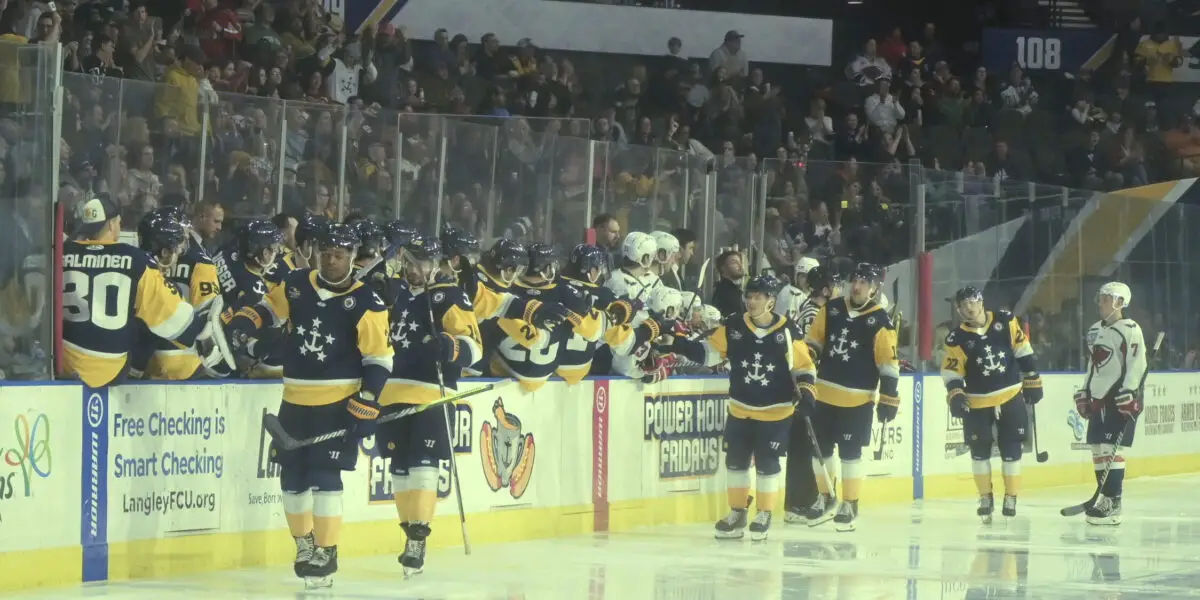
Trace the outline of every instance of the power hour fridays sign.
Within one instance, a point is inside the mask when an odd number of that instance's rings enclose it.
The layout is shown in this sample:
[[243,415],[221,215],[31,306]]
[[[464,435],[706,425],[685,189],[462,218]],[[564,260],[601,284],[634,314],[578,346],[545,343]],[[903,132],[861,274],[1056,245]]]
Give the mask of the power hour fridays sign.
[[142,539],[167,534],[220,528],[221,483],[225,472],[224,440],[227,426],[223,390],[218,386],[192,386],[184,393],[179,387],[157,386],[135,387],[110,389],[108,411],[108,511],[109,539]]

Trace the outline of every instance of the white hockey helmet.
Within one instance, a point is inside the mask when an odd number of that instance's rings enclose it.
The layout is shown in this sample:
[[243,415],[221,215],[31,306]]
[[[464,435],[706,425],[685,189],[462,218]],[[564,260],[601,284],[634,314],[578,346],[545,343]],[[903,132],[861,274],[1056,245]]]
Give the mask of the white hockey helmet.
[[714,305],[705,304],[703,307],[704,323],[706,328],[711,329],[718,327],[721,324],[722,316],[719,310]]
[[1118,308],[1124,308],[1128,307],[1131,301],[1131,291],[1128,285],[1124,283],[1114,281],[1102,285],[1097,293],[1096,298],[1098,302],[1100,297],[1105,295],[1112,296],[1115,302],[1118,298],[1122,300],[1121,304]]
[[776,299],[775,312],[791,318],[795,318],[799,308],[807,296],[801,289],[793,285],[789,285],[782,288]]
[[806,275],[812,269],[820,266],[819,260],[809,257],[801,257],[794,266],[794,273],[802,275]]
[[659,263],[671,263],[678,254],[680,250],[680,244],[677,238],[673,234],[662,231],[653,231],[651,235],[657,247],[657,254],[656,258]]
[[650,267],[654,262],[656,258],[657,246],[654,239],[651,235],[641,232],[635,232],[628,233],[622,245],[622,254],[624,258],[639,265],[644,268]]
[[658,285],[651,291],[646,305],[649,310],[670,319],[676,319],[681,318],[683,303],[682,295],[679,291],[664,285]]

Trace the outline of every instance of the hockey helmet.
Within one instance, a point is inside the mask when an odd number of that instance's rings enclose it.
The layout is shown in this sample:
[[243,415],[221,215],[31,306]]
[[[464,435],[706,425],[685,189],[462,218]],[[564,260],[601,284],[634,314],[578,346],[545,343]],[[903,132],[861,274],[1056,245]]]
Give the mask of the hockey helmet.
[[868,282],[877,284],[882,283],[884,276],[883,269],[874,264],[866,262],[858,262],[855,266],[851,276],[851,280],[864,280]]
[[[579,244],[573,249],[563,270],[563,275],[569,278],[590,283],[596,283],[603,278],[603,274],[607,267],[608,258],[604,250],[595,245],[585,244]],[[591,278],[591,272],[594,268],[600,272],[595,282]]]
[[362,219],[352,225],[360,241],[357,255],[357,259],[373,259],[381,257],[386,249],[387,240],[383,229],[369,220]]
[[681,293],[679,291],[664,285],[658,285],[650,292],[647,304],[647,309],[657,316],[672,320],[681,318],[683,302]]
[[656,258],[658,249],[653,237],[648,234],[634,231],[628,234],[622,244],[622,254],[625,260],[644,268],[650,267]]
[[176,252],[182,249],[187,240],[187,231],[184,225],[178,221],[152,212],[144,216],[138,225],[138,244],[140,248],[156,259],[164,252]]
[[338,223],[334,223],[326,227],[318,239],[318,243],[321,250],[337,248],[347,249],[353,251],[357,250],[361,244],[361,240],[355,227],[346,224]]
[[297,246],[303,246],[308,243],[312,242],[316,242],[320,239],[320,235],[329,224],[328,218],[320,215],[314,215],[310,213],[306,213],[297,220],[295,238]]
[[405,255],[415,261],[439,261],[442,257],[442,245],[438,239],[428,236],[417,234],[404,247]]
[[678,255],[680,248],[680,244],[676,236],[670,233],[662,231],[655,231],[650,234],[653,239],[656,246],[656,260],[660,263],[668,263],[673,260],[673,256]]
[[179,223],[186,229],[191,227],[190,219],[186,212],[182,207],[176,206],[164,206],[154,210],[149,214],[170,219]]
[[[259,259],[263,251],[270,250],[276,253],[284,242],[283,234],[275,224],[268,220],[257,219],[246,223],[237,233],[237,247],[242,256]],[[268,263],[273,262],[273,258]]]
[[809,270],[806,275],[806,284],[813,294],[821,294],[824,289],[829,288],[832,292],[838,285],[838,279],[836,275],[824,267],[816,266]]
[[478,262],[481,249],[481,242],[476,236],[468,231],[451,226],[446,224],[438,237],[444,257],[466,257],[473,263]]
[[719,310],[714,305],[705,304],[703,307],[703,314],[704,324],[707,329],[712,329],[717,327],[721,324],[722,316]]
[[526,272],[537,274],[549,280],[554,279],[558,266],[556,253],[552,245],[541,243],[535,243],[527,245],[528,259]]
[[954,301],[956,307],[960,306],[963,302],[974,301],[983,302],[983,294],[979,289],[973,286],[966,286],[955,292]]
[[[1128,307],[1131,301],[1131,290],[1127,284],[1115,281],[1103,284],[1098,291],[1096,297],[1097,303],[1102,295],[1112,296],[1114,303],[1114,307],[1122,309]],[[1115,304],[1117,299],[1123,300],[1119,307]]]
[[405,247],[408,243],[418,235],[416,229],[409,226],[400,220],[393,220],[384,225],[383,229],[388,242],[393,249]]
[[750,279],[743,293],[748,296],[755,293],[761,293],[772,299],[777,297],[783,286],[781,281],[772,275],[767,274],[763,274]]
[[802,277],[797,277],[796,282],[803,281],[805,276],[814,269],[820,266],[819,260],[809,257],[802,257],[794,264],[793,273]]
[[527,264],[529,259],[528,252],[524,245],[511,239],[501,238],[490,247],[480,260],[481,265],[494,274],[507,270],[523,270]]

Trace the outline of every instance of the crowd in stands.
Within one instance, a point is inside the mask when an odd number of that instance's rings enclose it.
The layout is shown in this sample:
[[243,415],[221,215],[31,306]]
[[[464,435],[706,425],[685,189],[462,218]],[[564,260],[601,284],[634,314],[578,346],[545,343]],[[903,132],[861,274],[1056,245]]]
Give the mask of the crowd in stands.
[[[58,197],[67,207],[101,190],[120,201],[128,228],[157,205],[185,205],[209,247],[223,242],[231,221],[278,214],[355,212],[382,219],[398,217],[430,230],[437,218],[487,237],[578,243],[589,214],[612,213],[624,231],[681,228],[714,233],[701,255],[757,239],[752,217],[764,220],[758,263],[784,273],[802,256],[841,256],[883,264],[911,255],[913,163],[919,162],[931,182],[929,235],[946,242],[969,232],[961,212],[965,196],[989,196],[1005,182],[1029,180],[1086,189],[1119,189],[1200,172],[1200,104],[1182,103],[1159,81],[1185,54],[1178,40],[1154,31],[1151,40],[1131,36],[1102,68],[1045,80],[1014,66],[1004,73],[963,65],[941,43],[934,23],[908,34],[899,28],[867,41],[839,74],[818,87],[772,78],[754,61],[752,40],[733,30],[717,41],[707,61],[688,60],[677,37],[664,40],[664,56],[621,59],[618,77],[586,57],[538,48],[534,39],[469,38],[446,28],[433,32],[433,42],[416,41],[404,25],[371,25],[356,33],[315,0],[190,0],[184,3],[0,0],[0,43],[63,43],[65,97]],[[23,122],[0,119],[0,187],[32,194],[19,180],[31,169],[18,161]],[[763,214],[749,211],[761,193],[768,198]],[[12,89],[0,89],[0,102],[15,103]]]

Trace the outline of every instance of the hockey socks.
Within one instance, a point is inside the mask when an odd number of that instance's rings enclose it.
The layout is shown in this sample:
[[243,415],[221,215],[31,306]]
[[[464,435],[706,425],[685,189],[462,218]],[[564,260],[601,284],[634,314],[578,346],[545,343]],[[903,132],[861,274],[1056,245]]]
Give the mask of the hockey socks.
[[737,470],[727,469],[727,497],[729,505],[732,509],[745,509],[748,504],[750,479],[750,474],[748,470]]
[[1021,464],[1019,460],[1012,461],[1005,459],[1002,464],[1002,474],[1004,482],[1005,492],[1007,496],[1019,496],[1021,480]]
[[976,459],[972,458],[972,471],[973,477],[979,496],[989,495],[993,492],[991,476],[991,463],[990,459]]
[[339,541],[343,510],[342,491],[312,491],[313,507],[312,515],[314,541],[318,547],[335,547]]

